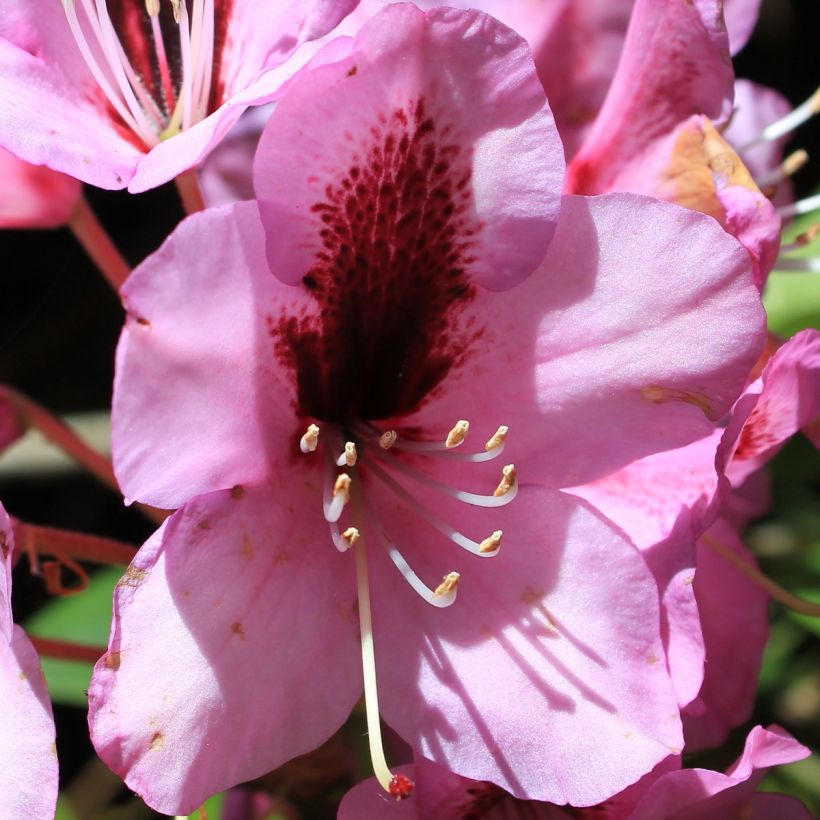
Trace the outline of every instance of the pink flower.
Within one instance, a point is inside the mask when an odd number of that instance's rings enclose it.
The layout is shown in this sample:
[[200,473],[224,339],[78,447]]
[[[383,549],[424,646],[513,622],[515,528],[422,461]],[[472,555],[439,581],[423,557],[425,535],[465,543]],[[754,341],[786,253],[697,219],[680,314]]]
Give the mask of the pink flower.
[[730,817],[775,817],[787,820],[809,820],[810,814],[801,802],[785,795],[755,792],[756,788],[771,766],[790,763],[807,757],[810,751],[775,725],[767,729],[757,726],[751,730],[740,758],[724,773],[703,769],[679,769],[680,758],[667,760],[625,792],[602,804],[569,814],[551,803],[518,800],[492,784],[477,782],[456,775],[418,756],[414,765],[401,767],[401,773],[417,782],[417,800],[398,803],[387,798],[372,778],[354,787],[342,800],[338,820],[365,820],[376,817],[386,820],[455,820],[473,818],[488,820],[564,820],[572,817],[593,820],[720,820]]
[[248,106],[268,101],[304,58],[298,47],[327,33],[353,8],[356,0],[287,0],[262,13],[250,0],[194,0],[191,6],[178,0],[124,0],[108,8],[105,0],[63,0],[64,13],[50,0],[1,0],[0,5],[0,96],[5,100],[0,118],[0,143],[26,161],[53,168],[100,187],[141,191],[157,186],[197,164],[215,146]]
[[[732,403],[762,344],[763,317],[742,249],[704,216],[640,197],[564,198],[555,228],[561,177],[560,147],[524,42],[488,16],[444,8],[423,13],[408,5],[390,7],[366,25],[342,57],[302,75],[273,113],[255,162],[262,220],[254,202],[216,209],[191,217],[134,274],[122,291],[129,316],[119,349],[113,419],[116,470],[126,496],[179,509],[144,546],[117,591],[109,652],[96,668],[90,691],[92,737],[101,757],[156,809],[173,813],[191,810],[210,792],[250,779],[317,745],[342,723],[362,691],[362,659],[375,774],[389,788],[375,711],[423,753],[468,777],[493,781],[518,795],[588,806],[619,791],[681,745],[678,715],[658,633],[657,590],[640,556],[606,521],[555,488],[602,474],[637,456],[701,436]],[[466,420],[487,449],[470,455],[462,443]],[[633,277],[635,270],[663,271],[649,286]],[[486,465],[503,451],[507,468]]]
[[58,785],[57,757],[54,745],[55,731],[49,697],[36,652],[21,628],[13,623],[11,608],[11,564],[13,545],[12,524],[4,508],[0,504],[0,696],[3,706],[0,715],[0,815],[9,820],[50,820],[54,814]]
[[593,127],[568,168],[566,191],[587,194],[618,190],[649,194],[712,215],[748,249],[760,288],[774,263],[779,248],[781,223],[779,216],[747,170],[739,156],[719,132],[731,115],[734,83],[727,34],[719,2],[704,0],[694,3],[683,0],[661,4],[648,0],[637,0],[621,58],[607,96]]
[[3,186],[0,195],[0,228],[52,228],[64,225],[71,217],[81,196],[81,185],[77,180],[43,166],[33,166],[0,148],[0,174],[3,180]]

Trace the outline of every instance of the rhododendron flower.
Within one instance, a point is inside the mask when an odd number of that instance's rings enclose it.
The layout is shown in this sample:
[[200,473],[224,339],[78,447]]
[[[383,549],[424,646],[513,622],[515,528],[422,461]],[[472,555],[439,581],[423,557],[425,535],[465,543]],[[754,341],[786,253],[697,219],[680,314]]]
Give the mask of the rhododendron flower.
[[587,194],[618,190],[649,194],[712,215],[748,249],[760,288],[774,263],[779,248],[781,223],[777,212],[755,183],[739,156],[719,133],[732,112],[734,78],[729,53],[729,44],[720,3],[707,0],[693,3],[683,0],[660,4],[649,0],[637,0],[619,65],[606,99],[589,134],[568,168],[566,191]]
[[[493,781],[520,796],[589,806],[622,789],[680,747],[679,718],[659,639],[657,590],[639,554],[601,517],[555,488],[603,474],[639,455],[703,436],[739,391],[762,342],[763,317],[744,251],[709,218],[643,197],[564,198],[555,227],[562,168],[560,146],[526,47],[517,35],[480,13],[395,5],[378,14],[349,45],[345,57],[302,74],[273,112],[256,158],[259,199],[188,218],[122,289],[129,316],[118,353],[113,425],[115,467],[125,496],[179,509],[142,549],[117,590],[109,652],[97,666],[89,691],[93,740],[102,758],[154,807],[171,813],[192,810],[210,792],[259,775],[322,741],[343,722],[363,688],[356,668],[361,654],[373,763],[382,787],[401,795],[409,786],[389,773],[381,749],[378,714],[424,754],[469,777]],[[655,288],[635,279],[635,270],[663,270]],[[471,453],[467,432],[487,445]]]
[[55,731],[49,697],[36,652],[21,627],[13,624],[11,608],[11,570],[13,543],[12,523],[4,508],[0,504],[0,697],[3,705],[0,716],[0,816],[9,820],[50,820],[54,814],[58,785],[57,757],[54,745]]
[[0,148],[0,175],[4,181],[0,194],[0,228],[50,228],[62,226],[71,218],[81,196],[81,185],[77,180],[43,166],[33,166]]
[[561,820],[569,817],[608,820],[723,820],[728,817],[764,817],[788,820],[809,820],[810,814],[801,802],[785,795],[755,792],[756,788],[770,767],[802,760],[810,751],[775,725],[767,729],[757,726],[749,733],[742,755],[725,773],[702,769],[679,769],[679,758],[661,764],[624,793],[589,809],[569,813],[551,804],[517,799],[490,783],[481,783],[458,776],[422,758],[417,758],[414,766],[401,767],[402,773],[417,782],[417,801],[397,804],[386,799],[373,778],[353,788],[341,802],[338,820],[364,820],[375,817],[393,820],[482,818],[486,820]]
[[0,96],[4,101],[0,116],[0,143],[21,158],[38,165],[45,165],[100,187],[142,191],[161,184],[197,164],[215,146],[248,106],[270,100],[303,58],[298,46],[325,35],[355,6],[355,0],[285,0],[260,13],[254,2],[235,0],[126,0],[110,4],[88,0],[63,0],[64,14],[54,0],[1,0],[0,5]]

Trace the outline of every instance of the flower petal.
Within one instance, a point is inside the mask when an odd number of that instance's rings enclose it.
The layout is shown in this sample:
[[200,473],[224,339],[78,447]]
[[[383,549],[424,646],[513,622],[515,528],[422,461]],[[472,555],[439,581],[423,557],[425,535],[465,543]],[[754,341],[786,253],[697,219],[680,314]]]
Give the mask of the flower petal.
[[362,692],[354,584],[350,558],[335,551],[320,511],[321,489],[307,471],[293,468],[288,478],[271,485],[246,486],[243,492],[223,491],[196,498],[172,516],[140,551],[115,591],[115,613],[108,653],[97,664],[89,690],[91,737],[102,759],[156,810],[170,814],[186,814],[195,810],[210,794],[262,774],[315,747],[339,727]]
[[732,110],[733,73],[728,48],[728,41],[719,0],[677,0],[661,3],[650,0],[638,0],[635,5],[621,60],[604,104],[586,142],[574,158],[568,170],[566,192],[593,194],[615,189],[614,182],[627,166],[636,165],[637,175],[645,154],[658,139],[670,133],[691,115],[702,114],[719,123],[726,122]]
[[499,511],[474,511],[453,520],[469,530],[503,528],[504,546],[492,560],[468,556],[419,530],[419,521],[408,508],[382,497],[375,506],[389,530],[413,544],[413,568],[421,577],[432,578],[454,568],[461,573],[458,600],[447,609],[435,609],[415,595],[380,551],[371,549],[374,583],[374,626],[383,715],[386,721],[425,756],[463,776],[495,783],[519,797],[585,806],[600,802],[633,782],[681,745],[676,702],[665,666],[659,632],[657,589],[639,553],[583,502],[534,488],[522,488],[515,502]]
[[757,725],[749,733],[742,756],[725,774],[705,769],[685,769],[664,775],[656,781],[638,805],[630,820],[655,820],[673,817],[677,820],[720,820],[743,813],[754,798],[754,790],[769,767],[802,759],[810,752],[776,725],[765,729]]
[[457,418],[469,418],[482,442],[502,423],[511,427],[504,456],[520,467],[521,479],[565,488],[591,480],[652,452],[673,448],[709,434],[740,392],[764,342],[764,315],[750,275],[748,255],[709,217],[642,197],[615,193],[597,198],[564,197],[557,234],[539,271],[516,288],[502,294],[477,293],[460,318],[469,329],[462,358],[439,389],[405,423],[409,428],[447,431]]
[[118,347],[113,409],[113,455],[117,476],[125,496],[172,509],[197,494],[265,478],[292,452],[304,430],[296,432],[296,417],[290,405],[294,389],[290,373],[280,375],[264,313],[274,304],[299,306],[300,293],[282,285],[268,272],[264,256],[264,240],[255,203],[246,203],[204,212],[185,220],[160,249],[136,270],[121,291],[129,315]]
[[[255,186],[268,238],[268,259],[272,271],[285,282],[297,284],[325,253],[334,232],[349,230],[348,249],[355,257],[364,241],[384,223],[387,236],[383,249],[373,240],[379,260],[389,261],[391,253],[403,253],[407,231],[419,233],[417,254],[443,230],[452,230],[456,242],[470,245],[468,265],[471,278],[494,290],[508,288],[529,274],[543,258],[556,222],[563,169],[562,149],[526,44],[513,32],[484,14],[441,8],[424,13],[409,4],[386,7],[361,29],[347,58],[305,73],[291,88],[272,115],[261,140],[255,166]],[[329,263],[344,264],[342,250],[334,246]]]

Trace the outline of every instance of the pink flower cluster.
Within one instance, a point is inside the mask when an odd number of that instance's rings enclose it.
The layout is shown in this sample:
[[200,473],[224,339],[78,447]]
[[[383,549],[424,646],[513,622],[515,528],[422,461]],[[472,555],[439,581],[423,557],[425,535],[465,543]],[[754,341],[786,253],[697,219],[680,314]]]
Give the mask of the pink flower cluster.
[[[72,226],[92,253],[100,250],[78,182],[139,192],[174,179],[191,213],[119,289],[127,313],[117,353],[112,412],[113,470],[125,500],[172,512],[136,554],[114,596],[110,641],[88,687],[90,736],[100,758],[157,812],[193,813],[211,794],[257,778],[323,743],[344,724],[363,693],[373,774],[344,797],[339,818],[598,817],[614,818],[809,817],[799,800],[754,791],[766,768],[803,758],[809,751],[779,726],[751,728],[741,757],[725,772],[686,767],[683,754],[723,743],[751,714],[773,590],[740,540],[743,525],[767,507],[755,490],[765,463],[800,429],[816,430],[820,411],[820,333],[806,329],[788,341],[769,339],[760,293],[779,255],[782,221],[794,213],[782,165],[782,137],[799,122],[771,92],[736,83],[730,59],[750,35],[759,3],[715,0],[558,0],[535,7],[525,0],[395,3],[372,0],[290,0],[263,8],[251,0],[62,0],[0,0],[0,158],[10,189],[0,200],[3,227]],[[0,507],[4,568],[1,690],[5,693],[0,816],[13,819],[53,817],[57,773],[50,708],[32,647],[10,618],[11,521]],[[411,748],[405,766],[388,766],[381,720]],[[0,443],[21,434],[19,406],[0,397]],[[126,278],[121,259],[108,246],[95,257],[116,284]]]

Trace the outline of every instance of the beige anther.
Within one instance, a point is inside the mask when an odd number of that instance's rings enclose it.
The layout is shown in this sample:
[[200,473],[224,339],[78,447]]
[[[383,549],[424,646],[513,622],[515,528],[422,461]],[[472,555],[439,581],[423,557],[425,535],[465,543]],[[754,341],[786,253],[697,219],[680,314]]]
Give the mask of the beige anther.
[[160,0],[145,0],[145,4],[148,15],[152,17],[156,17],[159,13],[160,9]]
[[305,433],[300,440],[300,450],[304,453],[314,452],[317,447],[320,431],[319,427],[314,424],[310,424]]
[[502,471],[502,477],[493,494],[496,497],[503,496],[511,490],[516,481],[516,471],[514,465],[510,464],[505,466]]
[[789,177],[793,175],[808,163],[809,159],[808,153],[802,149],[798,149],[784,159],[780,167],[780,171],[784,177]]
[[351,442],[346,442],[342,453],[337,460],[337,466],[347,466],[351,467],[356,465],[357,459],[357,453],[355,443]]
[[336,498],[341,493],[344,505],[349,501],[351,481],[350,476],[342,472],[336,479],[333,489],[333,497]]
[[809,100],[809,106],[811,111],[816,114],[820,112],[820,88],[818,88],[812,95]]
[[383,449],[388,450],[396,443],[398,436],[395,430],[387,430],[379,437],[379,444]]
[[434,595],[439,597],[454,592],[458,586],[460,575],[456,572],[450,572],[443,578],[442,583],[438,585],[434,592]]
[[465,440],[469,427],[469,422],[463,419],[456,422],[455,426],[450,431],[447,436],[445,443],[445,447],[449,449],[458,446]]
[[348,546],[351,547],[360,539],[360,534],[357,528],[353,527],[348,527],[341,535],[342,539],[347,542]]
[[501,425],[489,440],[485,444],[485,451],[489,451],[500,446],[505,440],[509,430],[510,429],[506,426]]
[[181,6],[182,0],[170,0],[173,10],[174,21],[178,23],[180,22],[181,12]]
[[495,552],[500,548],[503,534],[501,530],[498,530],[493,532],[490,536],[484,539],[479,546],[479,551],[482,553],[491,553]]

